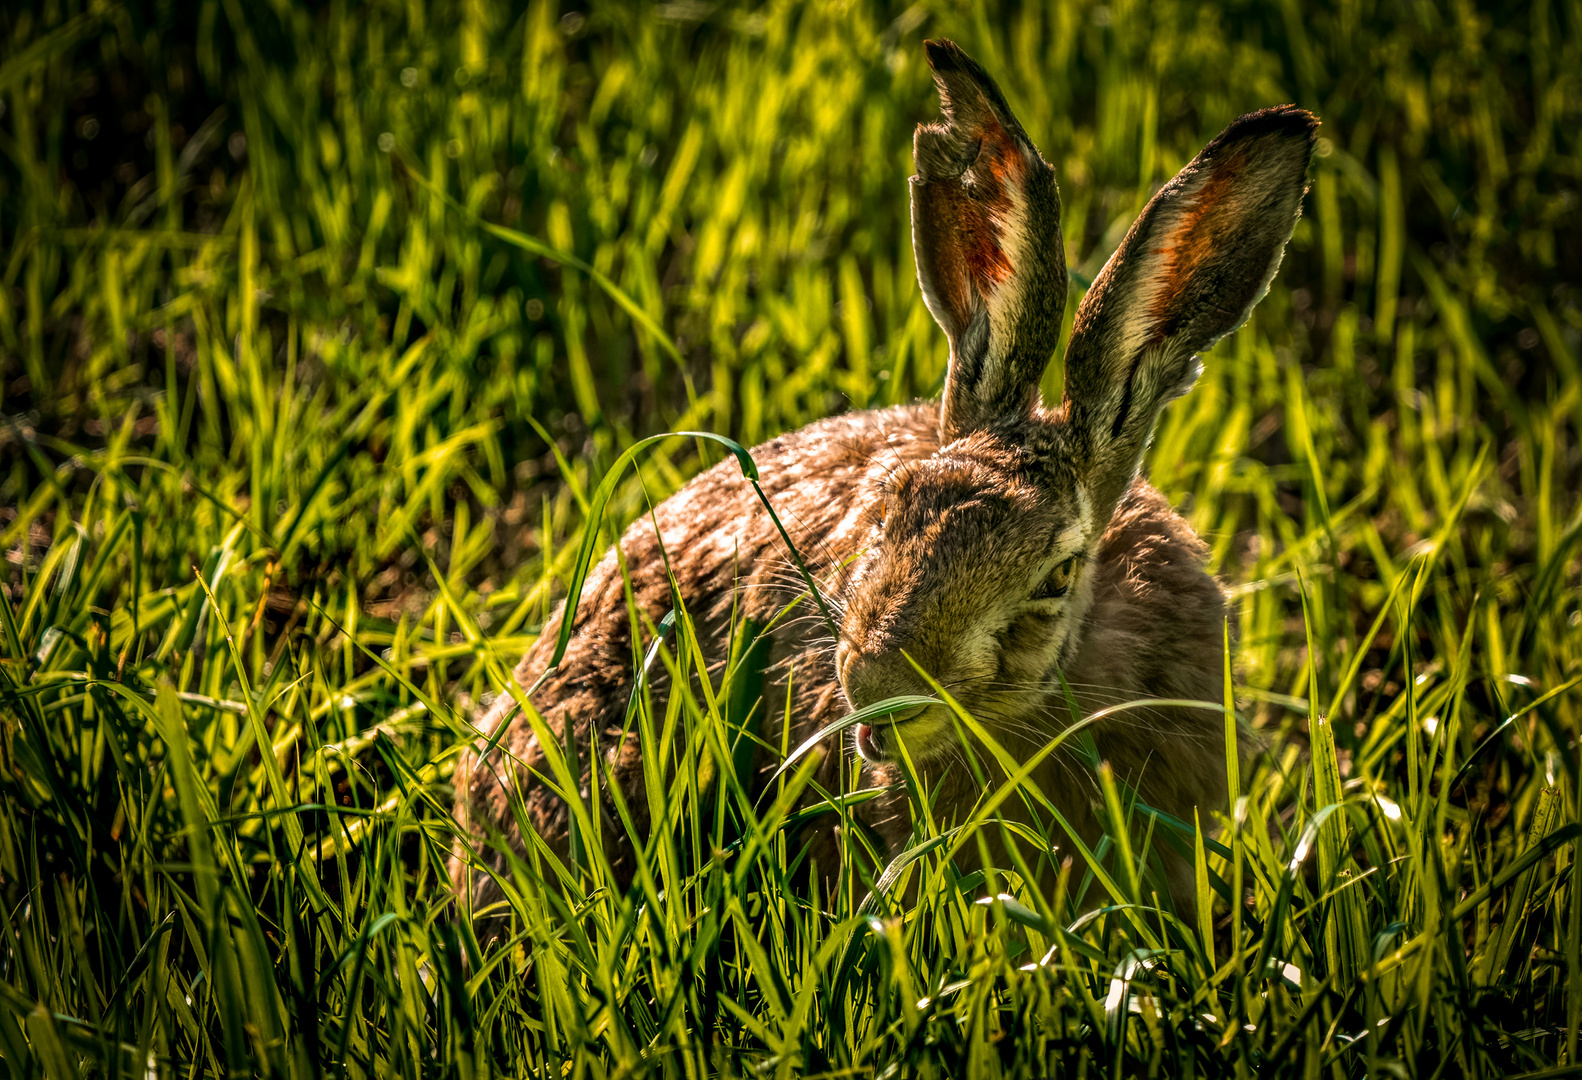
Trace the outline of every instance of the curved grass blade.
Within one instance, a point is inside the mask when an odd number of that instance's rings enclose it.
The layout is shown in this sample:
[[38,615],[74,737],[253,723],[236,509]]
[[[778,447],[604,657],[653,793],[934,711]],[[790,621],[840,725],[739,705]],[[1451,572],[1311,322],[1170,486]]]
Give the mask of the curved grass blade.
[[861,723],[890,716],[921,707],[940,703],[939,699],[930,696],[914,695],[904,695],[880,701],[848,714],[822,728],[791,752],[769,779],[770,784],[826,738]]

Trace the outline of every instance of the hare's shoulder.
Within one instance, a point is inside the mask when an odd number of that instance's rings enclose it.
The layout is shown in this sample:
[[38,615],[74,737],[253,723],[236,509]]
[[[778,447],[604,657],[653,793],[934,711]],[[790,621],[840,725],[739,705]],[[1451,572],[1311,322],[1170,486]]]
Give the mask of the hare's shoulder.
[[1218,586],[1205,570],[1210,550],[1190,524],[1173,508],[1164,494],[1140,476],[1119,502],[1107,526],[1097,553],[1097,561],[1110,571],[1111,585],[1124,589],[1126,580],[1143,589],[1159,587],[1176,592],[1209,588],[1218,593]]
[[1223,622],[1226,610],[1224,593],[1219,581],[1206,570],[1210,549],[1156,488],[1139,478],[1124,496],[1111,519],[1093,560],[1093,599],[1079,657],[1074,667],[1079,677],[1118,700],[1133,697],[1216,698],[1223,678]]
[[[1089,709],[1149,698],[1218,703],[1223,695],[1226,599],[1219,581],[1207,571],[1208,547],[1158,490],[1139,479],[1123,498],[1111,520],[1095,558],[1094,595],[1081,648],[1069,675],[1083,705]],[[1142,707],[1117,713],[1095,730],[1099,752],[1154,805],[1189,821],[1194,805],[1219,805],[1224,797],[1223,715],[1218,708]],[[1244,753],[1254,744],[1243,738]]]

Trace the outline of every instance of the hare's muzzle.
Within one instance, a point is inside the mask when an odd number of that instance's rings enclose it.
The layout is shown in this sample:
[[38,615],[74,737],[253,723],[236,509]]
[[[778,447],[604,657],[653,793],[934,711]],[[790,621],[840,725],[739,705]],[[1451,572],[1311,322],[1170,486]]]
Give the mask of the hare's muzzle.
[[851,707],[858,709],[889,698],[907,695],[928,695],[933,692],[927,682],[920,676],[907,656],[898,650],[866,653],[843,643],[837,648],[836,659],[837,675]]

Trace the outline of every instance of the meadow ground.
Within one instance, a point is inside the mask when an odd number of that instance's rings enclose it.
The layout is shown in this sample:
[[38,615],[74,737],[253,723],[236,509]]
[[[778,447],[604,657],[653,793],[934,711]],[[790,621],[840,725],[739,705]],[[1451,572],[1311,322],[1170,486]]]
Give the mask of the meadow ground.
[[[1578,793],[1582,695],[1582,4],[1207,2],[984,4],[403,3],[55,2],[0,11],[0,812],[0,1062],[10,1076],[831,1074],[1572,1075],[1582,1071]],[[481,942],[448,908],[449,776],[475,705],[495,690],[565,591],[599,478],[641,436],[704,428],[750,444],[829,413],[937,393],[946,349],[915,288],[906,215],[911,125],[935,112],[920,41],[953,36],[995,73],[1061,182],[1074,295],[1092,278],[1150,193],[1237,113],[1292,100],[1323,117],[1313,188],[1280,276],[1248,325],[1210,352],[1199,388],[1166,411],[1148,472],[1202,533],[1236,601],[1232,703],[1272,746],[1232,806],[1206,808],[1194,910],[1153,910],[1138,835],[1122,828],[1051,897],[1006,874],[962,876],[924,832],[904,874],[813,900],[789,883],[783,812],[733,846],[725,823],[746,817],[714,707],[677,694],[677,776],[714,776],[663,795],[674,826],[652,846],[652,889],[610,890],[597,849],[569,867],[522,867],[510,940]],[[675,438],[646,451],[612,491],[604,537],[720,454],[716,445]],[[1096,918],[1072,916],[1083,887],[1107,899]]]

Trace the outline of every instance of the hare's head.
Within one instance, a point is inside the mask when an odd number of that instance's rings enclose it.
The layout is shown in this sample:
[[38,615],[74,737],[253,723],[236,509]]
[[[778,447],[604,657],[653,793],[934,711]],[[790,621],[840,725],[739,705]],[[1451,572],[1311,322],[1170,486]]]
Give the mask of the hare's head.
[[[900,694],[928,692],[914,661],[969,708],[1012,717],[1033,690],[1058,690],[1057,671],[1079,642],[1092,594],[1085,568],[1119,501],[1133,481],[1160,410],[1191,387],[1200,369],[1196,356],[1242,322],[1267,289],[1298,218],[1317,121],[1303,109],[1279,107],[1243,116],[1228,127],[1151,200],[1081,302],[1066,351],[1063,400],[1052,410],[1039,401],[1039,379],[1058,343],[1067,291],[1057,181],[987,73],[951,42],[928,42],[927,48],[945,119],[917,128],[912,199],[913,244],[924,300],[951,343],[938,453],[915,463],[874,462],[870,541],[852,576],[836,661],[841,684],[854,708]],[[935,706],[880,730],[859,728],[858,749],[870,761],[893,757],[897,732],[917,760],[951,743],[949,717]]]

